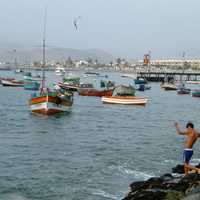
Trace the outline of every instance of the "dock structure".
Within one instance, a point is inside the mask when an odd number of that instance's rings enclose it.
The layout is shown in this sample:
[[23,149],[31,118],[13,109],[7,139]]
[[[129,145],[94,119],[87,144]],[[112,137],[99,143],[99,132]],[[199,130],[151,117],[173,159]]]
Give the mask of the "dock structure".
[[156,82],[168,81],[172,79],[178,81],[184,80],[185,81],[195,81],[200,80],[200,72],[137,72],[137,78],[143,78],[147,80],[147,81]]

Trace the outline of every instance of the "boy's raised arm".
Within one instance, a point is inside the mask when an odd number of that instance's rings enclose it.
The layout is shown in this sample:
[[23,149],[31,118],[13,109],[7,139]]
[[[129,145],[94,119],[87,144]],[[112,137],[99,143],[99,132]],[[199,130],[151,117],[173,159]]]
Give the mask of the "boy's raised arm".
[[[177,134],[180,135],[186,135],[187,134],[186,131],[184,131],[180,130],[178,122],[175,122],[174,125],[176,129]],[[200,137],[200,136],[199,135],[199,137]]]

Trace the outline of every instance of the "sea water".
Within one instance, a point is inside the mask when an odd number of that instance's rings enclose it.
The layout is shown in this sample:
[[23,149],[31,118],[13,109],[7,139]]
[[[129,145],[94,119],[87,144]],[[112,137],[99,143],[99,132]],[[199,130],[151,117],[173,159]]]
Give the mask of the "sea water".
[[[182,153],[184,137],[176,135],[175,129],[173,125],[174,121],[179,121],[182,127],[185,127],[185,123],[190,120],[200,129],[199,113],[200,107],[200,98],[194,98],[189,95],[177,95],[175,91],[163,91],[158,83],[151,83],[152,89],[144,92],[136,92],[136,96],[149,96],[149,101],[146,106],[136,106],[114,105],[103,104],[100,98],[94,97],[85,97],[74,94],[74,102],[71,112],[66,114],[46,117],[31,114],[27,107],[31,92],[26,91],[22,88],[18,88],[0,87],[0,200],[72,200],[84,199],[91,200],[100,200],[121,199],[128,191],[129,184],[134,181],[147,179],[160,174],[170,172],[172,167],[182,162]],[[122,79],[120,73],[108,73],[109,79],[114,80],[118,83],[134,83],[129,79]],[[193,163],[198,163],[200,160],[200,142],[197,141],[194,150]],[[53,72],[47,72],[48,84],[50,85],[61,78],[56,77]],[[16,75],[12,72],[0,72],[2,76],[13,77]],[[99,77],[93,77],[93,81],[98,82]]]

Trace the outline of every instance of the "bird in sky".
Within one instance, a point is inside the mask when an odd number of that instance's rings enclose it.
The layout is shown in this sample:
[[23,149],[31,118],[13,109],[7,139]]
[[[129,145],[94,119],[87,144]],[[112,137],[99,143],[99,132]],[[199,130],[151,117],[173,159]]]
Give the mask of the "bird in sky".
[[81,18],[81,16],[77,16],[79,17],[76,17],[73,21],[74,26],[77,31],[78,29],[78,22]]

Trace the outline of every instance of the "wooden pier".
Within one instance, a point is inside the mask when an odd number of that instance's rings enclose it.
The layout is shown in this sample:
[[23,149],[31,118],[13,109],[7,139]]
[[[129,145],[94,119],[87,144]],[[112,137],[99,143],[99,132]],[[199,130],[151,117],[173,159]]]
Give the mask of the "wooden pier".
[[168,81],[172,79],[178,81],[182,80],[187,81],[195,81],[200,80],[200,72],[138,72],[137,74],[137,78],[143,78],[147,80],[147,81],[156,82]]

